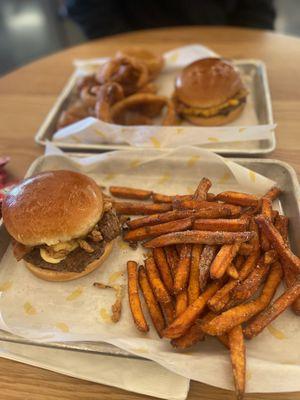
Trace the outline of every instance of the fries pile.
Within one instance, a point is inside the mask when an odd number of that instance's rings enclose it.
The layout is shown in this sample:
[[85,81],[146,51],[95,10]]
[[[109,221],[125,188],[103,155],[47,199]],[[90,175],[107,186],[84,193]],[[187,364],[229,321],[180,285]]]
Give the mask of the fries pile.
[[[136,326],[142,333],[150,330],[141,306],[139,288],[143,296],[156,331],[160,337],[171,339],[172,346],[177,349],[187,349],[202,340],[208,335],[214,336],[228,348],[230,353],[237,398],[242,399],[245,389],[245,377],[246,363],[244,338],[251,339],[260,333],[266,326],[291,305],[294,312],[300,315],[300,259],[290,251],[288,240],[288,218],[278,213],[272,207],[272,203],[280,194],[280,190],[275,187],[270,190],[261,198],[251,194],[229,191],[217,194],[208,193],[212,182],[203,177],[193,195],[171,196],[144,190],[121,187],[111,187],[110,192],[114,197],[127,199],[131,201],[114,201],[114,207],[121,216],[140,215],[140,217],[126,221],[123,233],[123,239],[135,245],[139,242],[150,251],[143,264],[139,267],[135,261],[128,261],[128,292],[131,311]],[[274,301],[273,298],[283,278],[287,290]]]

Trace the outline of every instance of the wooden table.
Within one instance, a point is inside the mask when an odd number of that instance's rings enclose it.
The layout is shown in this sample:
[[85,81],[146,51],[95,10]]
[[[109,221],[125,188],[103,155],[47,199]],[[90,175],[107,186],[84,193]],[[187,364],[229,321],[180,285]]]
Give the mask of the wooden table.
[[[300,174],[300,140],[298,136],[300,128],[300,39],[269,32],[232,28],[188,27],[190,28],[171,28],[132,33],[94,41],[80,46],[69,49],[45,58],[17,70],[0,79],[0,154],[10,155],[12,160],[9,166],[9,171],[13,176],[21,178],[32,161],[43,153],[43,149],[34,143],[34,136],[71,72],[73,59],[113,55],[117,49],[131,45],[141,45],[157,52],[163,52],[179,46],[194,43],[201,43],[210,47],[218,53],[230,58],[258,58],[266,62],[271,90],[275,121],[279,124],[276,131],[277,147],[271,157],[289,162]],[[105,386],[75,379],[11,361],[0,359],[0,397],[7,400],[14,399],[48,400],[53,399],[127,399],[140,399],[146,397]],[[188,399],[233,399],[232,393],[193,381]],[[295,400],[300,398],[300,393],[248,395],[246,399],[276,399]]]

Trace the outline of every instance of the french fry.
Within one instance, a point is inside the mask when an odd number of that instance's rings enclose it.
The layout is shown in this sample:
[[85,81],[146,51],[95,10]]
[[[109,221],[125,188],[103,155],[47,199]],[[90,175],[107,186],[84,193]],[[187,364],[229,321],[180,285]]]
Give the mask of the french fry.
[[162,303],[160,304],[164,314],[167,325],[169,325],[174,321],[175,317],[175,310],[173,304],[173,303],[169,302],[171,303]]
[[144,247],[148,248],[157,247],[162,247],[175,244],[181,244],[185,243],[194,244],[201,244],[218,245],[239,243],[246,242],[250,240],[255,236],[255,233],[247,231],[243,232],[222,232],[200,231],[195,230],[193,231],[188,231],[171,233],[160,236],[149,241],[144,243]]
[[[262,206],[261,211],[262,215],[271,220],[272,220],[272,206],[271,201],[267,198],[263,197],[262,200]],[[267,251],[270,249],[270,245],[269,241],[264,233],[264,232],[261,231],[260,235],[261,237],[261,246],[262,250],[266,252]]]
[[160,307],[154,295],[146,273],[144,267],[140,266],[138,271],[139,285],[143,294],[151,319],[156,330],[159,336],[162,337],[162,333],[165,327],[165,321]]
[[207,178],[203,177],[205,178],[202,178],[194,194],[193,198],[196,200],[206,200],[207,197],[207,193],[212,185],[211,181]]
[[127,261],[128,287],[128,295],[131,312],[136,326],[139,331],[144,332],[149,332],[149,327],[144,316],[143,311],[141,305],[138,289],[138,276],[137,263],[134,261]]
[[243,231],[247,230],[249,224],[249,220],[245,219],[198,219],[194,221],[193,228],[197,230],[216,231],[225,231],[234,232]]
[[270,190],[269,189],[263,197],[266,198],[267,198],[272,201],[273,201],[279,197],[282,192],[279,188],[274,186],[274,188],[273,186]]
[[240,400],[243,398],[245,390],[246,366],[246,355],[244,339],[243,333],[241,325],[238,325],[228,332],[228,337],[232,368],[237,399]]
[[123,238],[125,241],[134,242],[143,240],[162,235],[166,233],[182,231],[191,228],[193,222],[192,218],[185,218],[187,219],[182,219],[175,221],[168,222],[151,226],[147,226],[128,231],[123,234]]
[[274,225],[281,235],[285,243],[288,245],[288,229],[289,221],[288,217],[281,215],[278,214],[275,219]]
[[248,256],[254,252],[254,248],[253,244],[249,243],[242,243],[239,250],[239,254],[244,256]]
[[248,206],[255,207],[258,205],[259,198],[255,195],[238,192],[230,191],[226,191],[221,193],[220,193],[215,196],[215,200],[223,201],[224,202],[230,204],[246,207]]
[[238,254],[235,259],[234,262],[234,264],[238,272],[240,270],[245,261],[245,257],[240,254]]
[[294,254],[292,252],[270,220],[266,219],[264,216],[260,215],[255,218],[256,221],[262,229],[271,243],[273,248],[278,252],[278,254],[284,263],[286,263],[298,273],[300,273],[300,259]]
[[[156,203],[172,203],[175,197],[175,196],[162,194],[158,193],[153,193],[152,196],[152,200]],[[187,199],[189,200],[193,198],[193,196],[191,195],[177,195],[176,197],[182,199]]]
[[123,202],[119,201],[121,202],[113,202],[113,205],[118,214],[125,215],[151,215],[155,213],[163,213],[172,210],[172,205],[170,204],[156,204],[137,202]]
[[191,199],[193,200],[183,199],[183,200],[176,197],[173,201],[173,207],[174,209],[183,210],[191,209],[195,210],[204,209],[211,209],[213,208],[217,210],[228,209],[230,213],[231,216],[235,216],[240,215],[241,211],[241,207],[236,205],[218,203],[213,201],[197,200]]
[[120,186],[110,186],[109,189],[110,193],[115,197],[128,199],[145,200],[150,198],[152,194],[152,191],[139,189]]
[[300,295],[300,282],[298,279],[294,284],[287,289],[283,294],[264,310],[253,319],[247,326],[244,330],[245,338],[250,339],[256,336],[269,324],[290,306]]
[[168,246],[164,247],[164,250],[166,257],[168,263],[173,275],[174,276],[176,272],[179,260],[178,254],[176,250],[175,246]]
[[207,285],[209,279],[210,267],[216,255],[218,250],[217,246],[207,245],[205,245],[202,252],[199,263],[199,283],[201,291],[204,291]]
[[147,275],[148,278],[153,291],[156,297],[160,304],[168,303],[172,302],[171,298],[168,292],[159,275],[159,273],[154,260],[153,257],[150,257],[145,260],[145,267]]
[[207,302],[221,286],[223,284],[222,280],[214,282],[210,284],[204,292],[191,304],[188,307],[182,314],[173,321],[171,325],[164,330],[163,336],[167,338],[173,339],[177,338],[181,336],[189,329],[204,310]]
[[200,259],[203,247],[204,246],[200,245],[194,244],[192,248],[190,271],[188,287],[187,291],[188,293],[188,303],[190,304],[196,300],[199,297],[200,293],[199,271],[199,267]]
[[175,312],[175,316],[177,317],[185,311],[188,306],[188,297],[187,290],[184,290],[182,291],[176,295]]
[[237,286],[238,282],[243,280],[247,278],[247,277],[255,267],[258,261],[259,255],[258,251],[249,256],[245,261],[239,272],[239,280],[231,280],[225,284],[222,288],[218,290],[214,296],[208,301],[208,305],[211,310],[218,313],[223,310],[230,299],[229,295],[232,290]]
[[166,258],[164,251],[162,248],[154,248],[153,251],[153,257],[156,265],[158,269],[162,280],[165,286],[169,293],[173,293],[173,278],[171,270]]
[[209,321],[216,316],[215,315],[214,313],[209,312],[204,317],[200,319],[197,319],[194,324],[190,327],[186,333],[178,338],[171,341],[172,346],[179,349],[186,349],[191,347],[196,344],[200,341],[204,340],[205,335],[201,328],[201,323],[202,325],[205,321]]
[[174,293],[177,294],[186,289],[188,281],[190,269],[191,257],[192,246],[189,244],[183,244],[180,252],[179,261],[176,272],[174,278]]
[[240,243],[235,243],[233,244],[227,244],[223,245],[217,254],[210,267],[210,277],[213,279],[218,279],[222,277],[226,271],[227,268],[232,261],[233,259],[236,255],[239,249],[240,245]]
[[[274,295],[282,279],[282,270],[281,266],[278,262],[273,264],[273,266],[269,274],[260,296],[256,299],[244,304],[239,305],[228,310],[219,315],[211,321],[202,325],[202,329],[208,334],[214,336],[218,336],[228,332],[234,327],[247,321],[267,307]],[[184,316],[185,312],[181,317],[182,318]],[[175,320],[173,324],[177,321]],[[165,337],[165,330],[164,335]]]
[[236,268],[233,263],[230,263],[227,268],[226,271],[227,275],[233,279],[238,279],[239,277],[239,273],[237,269]]
[[175,210],[162,213],[149,215],[150,216],[140,217],[129,221],[125,224],[131,229],[135,229],[141,227],[155,225],[163,223],[182,219],[189,218],[197,219],[198,218],[205,218],[209,219],[216,218],[229,217],[231,214],[230,210],[226,208],[222,209],[212,208],[196,210]]

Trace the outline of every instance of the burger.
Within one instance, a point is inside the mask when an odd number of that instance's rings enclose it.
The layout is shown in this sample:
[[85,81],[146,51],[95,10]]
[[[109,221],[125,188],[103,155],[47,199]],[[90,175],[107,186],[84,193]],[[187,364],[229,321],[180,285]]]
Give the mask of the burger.
[[242,81],[238,70],[228,61],[217,58],[205,58],[194,62],[185,67],[175,81],[175,88],[174,97],[177,113],[183,118],[196,125],[205,126],[214,126],[226,124],[236,119],[242,112],[246,104],[247,92]]
[[4,224],[7,230],[13,239],[13,250],[17,260],[24,260],[26,266],[35,276],[48,281],[66,281],[76,279],[90,273],[101,265],[109,255],[112,249],[114,240],[120,233],[120,224],[112,205],[104,196],[100,188],[94,180],[82,174],[65,170],[43,172],[25,180],[11,190],[4,199],[2,208]]

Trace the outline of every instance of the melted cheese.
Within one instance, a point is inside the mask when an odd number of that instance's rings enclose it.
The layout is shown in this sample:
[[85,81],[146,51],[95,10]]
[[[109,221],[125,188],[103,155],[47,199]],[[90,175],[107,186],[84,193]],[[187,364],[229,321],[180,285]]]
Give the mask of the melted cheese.
[[54,258],[50,256],[48,252],[44,248],[40,248],[40,255],[42,259],[49,263],[57,264],[65,258],[66,257],[60,258]]
[[[54,264],[57,264],[65,258],[71,251],[75,250],[78,246],[78,242],[74,240],[70,240],[72,241],[63,242],[50,246],[48,246],[49,250],[46,249],[48,248],[40,248],[40,255],[46,262]],[[62,252],[65,252],[64,256],[61,256],[58,254]]]

